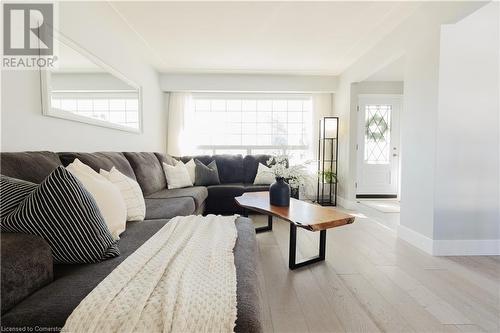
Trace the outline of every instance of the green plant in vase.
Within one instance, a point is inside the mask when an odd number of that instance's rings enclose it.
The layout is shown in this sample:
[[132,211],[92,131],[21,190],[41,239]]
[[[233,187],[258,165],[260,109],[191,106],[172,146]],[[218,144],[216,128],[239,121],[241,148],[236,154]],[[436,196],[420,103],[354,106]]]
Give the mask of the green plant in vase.
[[299,198],[300,187],[304,186],[306,182],[307,178],[307,171],[306,167],[307,161],[303,164],[295,165],[289,165],[289,157],[286,155],[275,155],[270,158],[267,163],[277,179],[282,178],[290,187],[290,196],[296,199],[300,199]]
[[331,171],[327,170],[320,172],[319,173],[319,177],[322,179],[323,183],[329,184],[333,184],[337,182],[337,177],[335,173]]

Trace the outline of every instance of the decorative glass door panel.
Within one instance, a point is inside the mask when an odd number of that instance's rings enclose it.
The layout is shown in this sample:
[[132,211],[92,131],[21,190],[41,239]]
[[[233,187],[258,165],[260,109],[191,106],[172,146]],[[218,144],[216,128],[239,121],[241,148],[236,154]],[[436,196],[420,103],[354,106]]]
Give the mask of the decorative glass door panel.
[[392,105],[386,104],[367,104],[365,107],[365,128],[364,157],[365,163],[372,164],[388,164],[390,161],[390,151],[391,133],[390,129],[391,123],[391,119]]

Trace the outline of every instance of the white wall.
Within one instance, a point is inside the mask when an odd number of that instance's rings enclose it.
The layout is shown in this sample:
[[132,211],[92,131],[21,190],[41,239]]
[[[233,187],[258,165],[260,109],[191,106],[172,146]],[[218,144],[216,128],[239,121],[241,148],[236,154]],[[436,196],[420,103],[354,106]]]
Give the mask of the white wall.
[[54,72],[50,74],[50,85],[53,90],[127,90],[135,90],[134,88],[123,81],[108,73],[84,73]]
[[59,29],[63,34],[119,71],[143,88],[143,119],[144,131],[141,135],[60,119],[42,116],[39,74],[34,71],[2,71],[2,102],[1,147],[3,151],[43,150],[64,151],[90,151],[105,150],[128,151],[166,151],[166,114],[163,107],[163,97],[159,84],[159,78],[155,70],[144,63],[137,51],[145,49],[143,44],[107,3],[89,2],[59,2]]
[[435,25],[435,30],[419,43],[410,48],[406,54],[407,64],[405,75],[405,91],[403,112],[401,116],[401,144],[402,148],[401,155],[401,205],[400,224],[406,228],[430,238],[433,236],[434,200],[434,189],[435,175],[434,171],[435,161],[438,91],[439,45],[439,27]]
[[355,95],[352,91],[352,83],[364,80],[396,60],[405,57],[404,92],[404,109],[401,119],[402,171],[401,176],[401,197],[400,236],[427,251],[432,252],[434,232],[434,190],[436,155],[436,135],[438,123],[439,45],[440,37],[440,28],[442,24],[455,23],[485,5],[478,2],[429,2],[421,5],[417,11],[378,44],[362,57],[340,76],[335,102],[335,110],[341,118],[341,134],[339,151],[341,191],[343,202],[352,203],[355,199],[355,147],[356,143],[353,118],[356,109],[352,99]]
[[434,228],[434,240],[500,239],[499,194],[499,90],[499,60],[499,2],[494,2],[487,5],[456,24],[443,26],[441,32],[439,80],[439,104],[436,159]]
[[161,74],[161,87],[164,91],[181,92],[204,91],[228,91],[251,92],[307,92],[328,93],[335,92],[337,85],[337,76],[288,75],[262,74],[191,74],[187,73],[181,74],[171,73],[171,74]]
[[364,81],[362,82],[357,82],[352,84],[351,89],[352,93],[357,96],[361,94],[391,94],[402,95],[404,92],[404,81]]

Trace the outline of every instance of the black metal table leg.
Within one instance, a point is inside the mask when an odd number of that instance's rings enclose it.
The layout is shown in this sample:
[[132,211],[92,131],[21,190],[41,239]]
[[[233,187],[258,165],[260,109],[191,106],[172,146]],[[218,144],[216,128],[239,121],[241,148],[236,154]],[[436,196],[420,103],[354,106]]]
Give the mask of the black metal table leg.
[[320,232],[319,251],[319,255],[315,257],[306,260],[298,263],[296,261],[296,249],[297,227],[295,224],[291,223],[290,226],[290,231],[289,254],[289,269],[293,270],[301,267],[321,261],[325,261],[326,245],[326,230],[321,230]]
[[270,215],[268,215],[268,222],[267,226],[259,227],[258,227],[255,229],[256,233],[264,232],[268,231],[272,231],[273,221],[273,217]]

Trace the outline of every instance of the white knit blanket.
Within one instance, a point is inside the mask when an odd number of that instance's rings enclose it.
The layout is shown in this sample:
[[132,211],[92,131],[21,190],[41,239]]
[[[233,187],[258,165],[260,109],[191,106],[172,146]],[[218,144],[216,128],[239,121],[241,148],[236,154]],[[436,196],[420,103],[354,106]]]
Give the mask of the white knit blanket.
[[67,320],[63,330],[68,332],[233,332],[236,319],[236,273],[233,250],[237,236],[236,228],[234,222],[237,216],[218,216],[210,215],[205,217],[199,216],[175,217],[122,263],[108,276],[80,303]]

